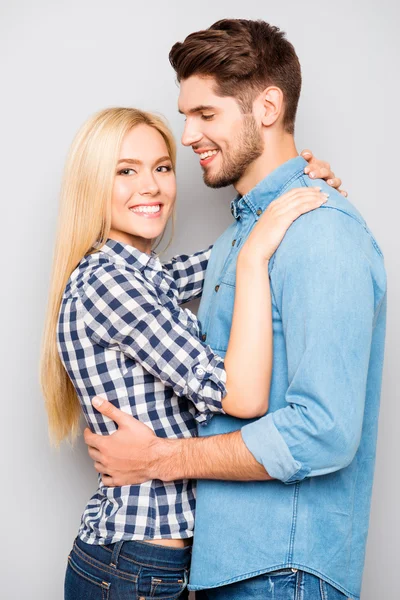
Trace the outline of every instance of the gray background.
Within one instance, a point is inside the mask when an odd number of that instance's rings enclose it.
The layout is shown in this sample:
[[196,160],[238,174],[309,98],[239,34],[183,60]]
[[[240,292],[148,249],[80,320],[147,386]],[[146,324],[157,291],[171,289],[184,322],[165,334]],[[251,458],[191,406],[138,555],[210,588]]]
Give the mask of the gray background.
[[[362,599],[369,600],[399,598],[395,586],[399,568],[398,541],[400,537],[398,463],[400,442],[397,434],[400,414],[396,373],[398,351],[400,290],[396,270],[398,246],[398,193],[389,182],[397,174],[396,135],[398,131],[398,18],[396,1],[352,1],[267,2],[243,0],[189,2],[74,0],[68,2],[5,0],[0,1],[1,108],[0,119],[2,223],[2,282],[1,305],[3,341],[1,345],[2,392],[1,479],[0,507],[1,527],[1,599],[61,600],[66,557],[78,527],[81,512],[96,485],[96,476],[81,439],[74,450],[64,446],[57,452],[49,448],[45,413],[38,383],[38,355],[48,287],[60,178],[67,149],[78,127],[94,111],[112,105],[131,105],[165,114],[179,139],[184,123],[176,109],[178,90],[167,56],[171,45],[191,32],[203,28],[224,17],[262,18],[285,29],[298,52],[303,67],[304,83],[296,134],[298,148],[310,147],[320,158],[329,160],[378,239],[385,254],[390,286],[387,344],[375,482]],[[179,211],[178,228],[172,251],[192,251],[210,244],[230,222],[229,202],[233,190],[213,191],[204,187],[194,153],[180,147],[178,161]]]

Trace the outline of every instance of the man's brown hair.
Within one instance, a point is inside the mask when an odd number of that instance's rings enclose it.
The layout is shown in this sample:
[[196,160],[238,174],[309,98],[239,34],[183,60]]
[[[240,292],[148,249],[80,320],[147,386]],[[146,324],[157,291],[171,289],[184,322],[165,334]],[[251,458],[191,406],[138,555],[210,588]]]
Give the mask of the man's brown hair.
[[221,96],[236,97],[243,112],[251,111],[252,104],[257,95],[270,85],[275,85],[282,90],[285,104],[283,124],[287,132],[293,133],[296,113],[301,87],[301,70],[299,61],[293,46],[285,37],[285,33],[262,20],[224,19],[213,24],[210,28],[190,34],[183,43],[178,42],[172,48],[169,55],[170,62],[177,74],[178,81],[186,79],[193,75],[212,76],[216,82],[216,93]]

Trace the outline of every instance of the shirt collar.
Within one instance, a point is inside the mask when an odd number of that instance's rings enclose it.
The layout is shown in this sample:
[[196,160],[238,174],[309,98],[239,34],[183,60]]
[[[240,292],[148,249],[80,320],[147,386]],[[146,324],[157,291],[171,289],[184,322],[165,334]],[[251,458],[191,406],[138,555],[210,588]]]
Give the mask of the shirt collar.
[[106,243],[98,250],[112,257],[123,261],[133,267],[143,272],[146,267],[157,271],[161,269],[161,265],[157,256],[153,251],[150,255],[145,253],[130,245],[119,242],[109,238]]
[[282,194],[284,189],[303,172],[305,167],[308,163],[303,157],[299,156],[285,162],[273,171],[265,178],[261,181],[244,196],[238,195],[231,203],[231,212],[236,219],[239,219],[242,212],[251,211],[257,220],[271,202]]

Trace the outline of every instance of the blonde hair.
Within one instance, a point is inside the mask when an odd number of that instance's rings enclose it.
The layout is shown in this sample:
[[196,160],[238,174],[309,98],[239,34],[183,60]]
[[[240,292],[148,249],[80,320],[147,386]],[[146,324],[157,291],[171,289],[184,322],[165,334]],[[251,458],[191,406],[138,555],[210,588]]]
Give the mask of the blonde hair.
[[61,192],[59,216],[46,320],[45,324],[40,367],[40,378],[48,416],[50,437],[56,446],[67,437],[73,442],[77,435],[81,410],[76,392],[60,358],[57,347],[57,327],[62,297],[70,275],[87,253],[98,251],[107,241],[111,226],[111,201],[116,167],[123,138],[135,126],[145,124],[156,129],[164,138],[174,171],[176,164],[176,147],[173,135],[162,119],[155,115],[132,108],[109,108],[96,114],[83,125],[73,141],[66,163]]

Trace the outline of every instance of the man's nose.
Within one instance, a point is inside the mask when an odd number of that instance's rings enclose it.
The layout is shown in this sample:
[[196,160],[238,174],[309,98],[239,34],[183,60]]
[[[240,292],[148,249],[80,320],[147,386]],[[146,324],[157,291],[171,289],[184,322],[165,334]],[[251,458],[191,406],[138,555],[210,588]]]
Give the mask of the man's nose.
[[181,139],[181,143],[185,146],[190,146],[199,142],[202,138],[202,133],[199,131],[197,129],[192,122],[186,121],[183,133]]

